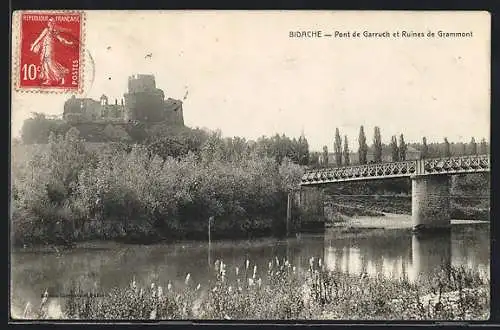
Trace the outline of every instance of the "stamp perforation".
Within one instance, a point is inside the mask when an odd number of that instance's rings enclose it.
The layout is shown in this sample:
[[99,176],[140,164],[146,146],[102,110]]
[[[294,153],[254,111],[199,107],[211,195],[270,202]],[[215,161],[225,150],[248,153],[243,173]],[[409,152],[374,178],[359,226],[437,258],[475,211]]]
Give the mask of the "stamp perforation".
[[[85,53],[86,31],[86,12],[79,10],[27,10],[14,12],[12,21],[13,27],[12,31],[13,35],[13,49],[12,54],[16,54],[11,62],[12,64],[11,73],[13,88],[16,92],[38,94],[65,94],[69,93],[74,94],[81,94],[84,92],[85,84]],[[21,86],[20,78],[21,68],[20,62],[21,58],[23,34],[22,23],[22,14],[50,14],[55,15],[74,14],[78,14],[80,18],[80,29],[78,50],[79,58],[79,66],[78,70],[79,78],[79,84],[78,88],[56,87],[48,87],[32,86],[34,87]]]

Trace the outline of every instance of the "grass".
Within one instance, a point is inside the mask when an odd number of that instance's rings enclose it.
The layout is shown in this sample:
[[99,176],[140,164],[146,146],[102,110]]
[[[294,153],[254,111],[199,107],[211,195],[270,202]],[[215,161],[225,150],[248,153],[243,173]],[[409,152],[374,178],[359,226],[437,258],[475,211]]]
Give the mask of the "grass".
[[[457,320],[486,319],[489,315],[489,279],[478,272],[463,268],[444,269],[432,276],[432,281],[422,279],[412,283],[407,279],[394,280],[380,276],[374,278],[363,274],[358,276],[326,270],[321,260],[311,259],[309,270],[299,270],[287,261],[275,259],[270,261],[267,269],[258,269],[248,261],[239,268],[228,269],[223,261],[216,261],[214,267],[215,277],[206,287],[192,282],[188,273],[183,285],[176,287],[170,283],[164,287],[152,282],[149,287],[139,287],[134,278],[128,287],[113,289],[101,294],[84,292],[76,286],[70,293],[70,297],[63,300],[58,318],[69,319],[117,320],[150,319],[223,319],[234,320],[257,319],[277,320],[298,319],[324,319],[363,320],[438,319]],[[26,308],[22,316],[29,319],[52,318],[49,300],[46,292],[39,308]]]

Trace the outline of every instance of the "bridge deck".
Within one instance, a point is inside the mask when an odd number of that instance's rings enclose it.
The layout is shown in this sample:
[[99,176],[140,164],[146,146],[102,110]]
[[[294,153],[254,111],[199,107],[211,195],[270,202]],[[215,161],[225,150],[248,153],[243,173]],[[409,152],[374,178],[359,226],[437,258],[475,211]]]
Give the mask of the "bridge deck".
[[371,164],[350,166],[334,168],[326,168],[307,171],[303,176],[301,180],[301,185],[312,185],[351,181],[380,179],[404,177],[423,175],[461,174],[466,173],[486,172],[490,171],[490,154],[484,154],[482,155],[458,156],[446,158],[438,158],[396,162]]

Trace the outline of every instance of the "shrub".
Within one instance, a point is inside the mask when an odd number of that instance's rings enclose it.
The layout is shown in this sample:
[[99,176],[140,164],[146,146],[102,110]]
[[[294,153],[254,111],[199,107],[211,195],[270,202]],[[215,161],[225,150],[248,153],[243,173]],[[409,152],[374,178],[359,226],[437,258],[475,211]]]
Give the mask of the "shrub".
[[[302,173],[302,168],[286,159],[279,165],[271,158],[258,156],[254,153],[242,153],[226,160],[213,145],[220,145],[223,140],[215,135],[201,151],[201,156],[192,152],[174,157],[157,155],[148,146],[115,144],[99,148],[86,146],[79,137],[77,129],[71,129],[64,137],[51,135],[49,145],[28,156],[18,153],[14,154],[13,189],[17,209],[13,212],[15,236],[21,241],[34,241],[37,235],[42,242],[58,230],[65,240],[125,237],[137,239],[158,238],[182,238],[189,234],[206,233],[207,219],[211,216],[215,216],[214,234],[229,232],[246,236],[259,232],[278,228],[277,224],[283,223],[286,216],[286,197],[289,190],[296,186]],[[227,149],[224,154],[230,154],[232,149]]]

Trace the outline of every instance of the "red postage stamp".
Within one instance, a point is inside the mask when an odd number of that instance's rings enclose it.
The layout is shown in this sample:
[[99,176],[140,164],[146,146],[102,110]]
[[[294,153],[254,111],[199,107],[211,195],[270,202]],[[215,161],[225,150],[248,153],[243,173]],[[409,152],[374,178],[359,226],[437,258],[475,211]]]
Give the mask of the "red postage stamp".
[[22,90],[30,90],[72,92],[81,92],[83,81],[83,44],[83,40],[84,12],[47,12],[41,11],[39,12],[21,12],[19,17],[20,23],[18,48],[19,47],[17,66],[17,89]]

